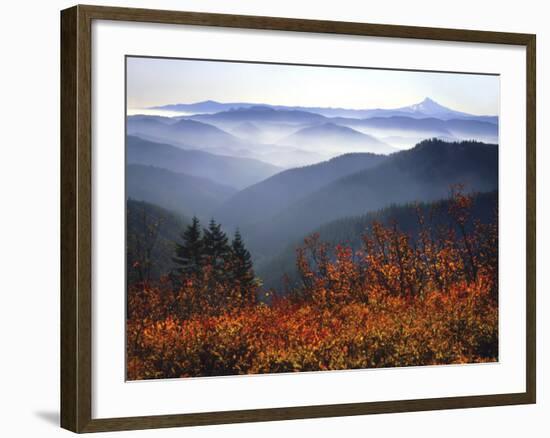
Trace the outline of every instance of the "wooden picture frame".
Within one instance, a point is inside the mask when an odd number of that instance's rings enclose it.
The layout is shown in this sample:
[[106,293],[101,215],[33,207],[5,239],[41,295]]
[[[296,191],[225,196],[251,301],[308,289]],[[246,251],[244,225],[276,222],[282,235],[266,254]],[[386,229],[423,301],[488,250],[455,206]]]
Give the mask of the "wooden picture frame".
[[[76,433],[266,421],[464,408],[536,403],[536,354],[535,225],[536,215],[535,192],[536,171],[535,140],[536,82],[535,75],[536,35],[525,34],[311,20],[283,18],[88,6],[76,6],[61,12],[61,426]],[[93,20],[108,20],[302,32],[497,44],[525,46],[526,50],[526,94],[527,198],[526,333],[526,391],[519,393],[357,403],[185,414],[92,419],[92,294],[91,281],[92,213],[92,158],[91,154],[92,112],[91,71],[92,67],[91,28]]]

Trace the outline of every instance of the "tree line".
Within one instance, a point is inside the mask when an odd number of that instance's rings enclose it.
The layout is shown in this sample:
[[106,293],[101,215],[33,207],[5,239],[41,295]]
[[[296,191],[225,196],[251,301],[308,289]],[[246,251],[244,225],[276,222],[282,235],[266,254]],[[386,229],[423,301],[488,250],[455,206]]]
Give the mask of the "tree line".
[[177,266],[173,273],[174,277],[193,278],[200,278],[204,273],[205,269],[210,269],[213,280],[222,283],[228,282],[232,284],[237,284],[243,288],[249,288],[255,286],[255,279],[250,252],[246,248],[239,230],[237,229],[231,242],[221,227],[215,220],[211,219],[207,228],[202,228],[198,218],[193,216],[191,224],[181,233],[182,243],[176,243],[173,261]]
[[177,248],[177,275],[181,282],[176,288],[167,280],[130,285],[128,291],[127,350],[127,373],[129,380],[286,372],[489,362],[498,361],[498,210],[494,211],[494,220],[485,224],[472,217],[473,198],[457,187],[452,191],[447,213],[450,222],[433,221],[417,208],[418,234],[415,238],[399,229],[399,223],[384,224],[374,221],[362,233],[362,246],[358,251],[345,244],[333,246],[322,241],[318,234],[307,237],[295,253],[301,281],[282,295],[274,295],[267,306],[255,298],[258,288],[251,279],[250,288],[242,287],[240,272],[247,278],[253,273],[251,262],[243,272],[236,268],[249,257],[237,232],[232,243],[213,220],[205,230],[196,219],[184,231],[181,244]]

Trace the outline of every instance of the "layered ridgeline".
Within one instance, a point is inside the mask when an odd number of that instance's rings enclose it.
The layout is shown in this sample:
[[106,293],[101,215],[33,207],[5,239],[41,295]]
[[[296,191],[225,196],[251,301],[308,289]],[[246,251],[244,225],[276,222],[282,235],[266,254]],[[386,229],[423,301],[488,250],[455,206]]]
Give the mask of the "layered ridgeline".
[[418,119],[407,116],[392,116],[390,117],[375,117],[367,119],[353,120],[355,119],[334,118],[333,122],[341,125],[372,136],[376,136],[385,142],[399,148],[408,148],[427,138],[436,138],[448,141],[454,141],[458,139],[473,139],[488,143],[498,143],[498,124],[489,122],[483,120],[455,119],[444,120],[433,117]]
[[242,190],[231,197],[217,209],[216,215],[224,223],[230,226],[246,227],[262,222],[293,204],[306,196],[339,179],[357,172],[371,168],[383,162],[387,156],[368,153],[353,153],[342,155],[324,162],[308,166],[286,170]]
[[[252,255],[256,271],[267,286],[280,286],[280,280],[285,272],[293,274],[295,258],[291,256],[296,246],[309,234],[320,230],[332,242],[356,242],[365,224],[373,218],[393,218],[407,230],[414,211],[410,204],[418,202],[429,204],[447,198],[451,187],[456,184],[463,184],[465,192],[476,193],[489,192],[493,195],[477,195],[473,212],[477,218],[484,220],[495,205],[498,186],[498,146],[474,142],[449,143],[439,140],[426,140],[409,150],[395,153],[388,156],[365,153],[345,154],[322,163],[283,171],[241,190],[220,184],[206,178],[172,171],[158,166],[176,166],[177,160],[168,159],[165,163],[157,161],[155,166],[143,164],[128,164],[127,196],[164,207],[187,217],[197,215],[205,224],[213,217],[229,236],[239,229]],[[160,144],[159,149],[170,148]]]
[[[261,105],[264,107],[277,110],[302,111],[322,115],[326,117],[342,117],[362,119],[364,118],[379,117],[408,116],[406,117],[419,118],[435,117],[442,120],[457,119],[477,120],[497,123],[499,117],[495,116],[481,116],[453,110],[442,105],[429,98],[426,98],[420,102],[412,105],[390,109],[353,109],[343,108],[321,107],[288,106],[282,105]],[[235,102],[223,103],[211,100],[188,104],[171,104],[150,108],[155,110],[188,113],[210,114],[239,109],[248,109],[252,107],[257,107],[258,103]]]
[[356,152],[369,151],[373,153],[383,154],[387,154],[398,151],[397,149],[379,140],[371,135],[359,132],[351,128],[327,122],[322,124],[304,128],[287,137],[280,140],[279,143],[283,145],[299,146],[304,145],[312,150],[328,155],[341,152]]
[[205,178],[174,172],[158,167],[143,165],[131,164],[126,166],[126,185],[127,197],[138,200],[146,201],[177,212],[181,214],[194,215],[201,217],[208,217],[224,201],[237,192],[235,188],[217,183]]
[[199,147],[208,149],[214,152],[236,152],[245,147],[244,144],[233,136],[214,126],[196,121],[184,119],[180,120],[171,118],[143,116],[132,116],[128,118],[127,127],[127,134],[131,135],[135,135],[152,140],[168,142],[172,144],[195,148]]
[[437,138],[448,141],[476,140],[488,143],[498,143],[498,118],[494,116],[481,116],[469,114],[447,108],[428,98],[418,104],[394,109],[374,109],[358,110],[310,107],[306,108],[241,103],[227,104],[210,101],[161,107],[159,111],[165,110],[186,112],[180,116],[170,117],[139,115],[128,116],[127,134],[158,143],[166,143],[188,150],[192,149],[218,155],[253,159],[279,167],[291,168],[314,164],[351,152],[365,152],[379,154],[387,154],[412,147],[426,138]]
[[[339,218],[358,215],[394,204],[400,204],[418,201],[428,202],[446,198],[452,185],[463,184],[467,191],[474,192],[492,191],[498,189],[498,146],[474,142],[448,143],[438,140],[425,140],[412,149],[392,154],[376,166],[364,169],[335,180],[299,199],[274,214],[270,211],[249,227],[242,228],[251,244],[252,253],[260,260],[280,251],[289,240],[294,241],[323,224]],[[267,193],[256,193],[255,199],[271,196]],[[248,207],[252,211],[257,210],[251,200]],[[292,190],[292,186],[290,182],[287,190]]]
[[[146,202],[129,199],[127,203],[127,248],[128,282],[132,283],[143,279],[156,281],[163,275],[167,275],[177,268],[174,259],[176,243],[181,242],[183,231],[192,223],[189,218]],[[427,227],[432,230],[445,229],[453,222],[449,213],[450,200],[446,199],[430,203],[422,202],[403,205],[394,205],[358,216],[346,217],[324,224],[316,229],[311,230],[309,234],[318,234],[321,241],[326,242],[332,248],[339,244],[358,250],[361,246],[361,236],[376,221],[388,226],[398,224],[400,230],[417,240],[421,226],[418,218],[423,217]],[[283,250],[263,262],[256,265],[255,270],[265,289],[272,289],[284,295],[285,287],[295,285],[299,275],[296,263],[296,250],[303,245],[303,239],[298,239],[287,244]],[[492,223],[498,213],[498,191],[474,194],[470,212],[469,223],[479,222],[485,224]]]
[[[461,113],[427,99],[417,104],[393,109],[307,108],[204,102],[171,109],[186,111],[177,117],[129,116],[127,129],[127,340],[127,374],[130,379],[173,378],[221,375],[496,361],[498,352],[498,118]],[[434,321],[438,328],[437,337],[433,333]]]
[[135,164],[148,165],[166,169],[173,172],[182,173],[192,176],[211,179],[213,182],[238,189],[242,189],[265,179],[281,171],[281,168],[253,159],[218,155],[195,149],[184,149],[169,144],[154,142],[130,135],[126,140],[127,164]]

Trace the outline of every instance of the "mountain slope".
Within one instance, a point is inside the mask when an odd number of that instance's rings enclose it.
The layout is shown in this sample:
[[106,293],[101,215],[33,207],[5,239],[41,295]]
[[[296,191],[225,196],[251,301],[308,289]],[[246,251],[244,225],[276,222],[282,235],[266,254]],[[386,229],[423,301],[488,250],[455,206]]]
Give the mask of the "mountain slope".
[[[182,148],[199,150],[222,156],[241,158],[248,158],[268,163],[274,166],[294,167],[298,165],[308,164],[321,161],[326,157],[321,156],[314,151],[307,151],[293,147],[282,147],[272,144],[270,140],[286,135],[300,129],[301,125],[264,123],[259,127],[250,122],[242,121],[236,122],[235,127],[214,121],[210,124],[186,118],[173,118],[168,122],[157,116],[133,116],[128,118],[127,129],[127,134],[155,142],[168,143]],[[225,131],[218,126],[231,131],[235,129],[242,135],[235,136]]]
[[350,127],[364,133],[372,134],[379,137],[399,136],[422,140],[428,138],[432,138],[436,137],[449,138],[457,140],[467,140],[474,139],[485,142],[492,143],[498,143],[498,124],[478,120],[458,119],[454,119],[444,120],[432,117],[424,118],[415,118],[409,116],[402,116],[374,117],[367,119],[334,119],[337,124]]
[[286,170],[241,191],[226,201],[218,210],[216,214],[224,224],[243,226],[265,220],[282,210],[303,197],[342,177],[356,172],[360,170],[371,168],[385,160],[386,156],[367,153],[357,153],[353,154],[346,154],[318,164]]
[[[140,267],[143,275],[153,280],[158,280],[160,276],[168,274],[174,266],[172,259],[175,249],[175,242],[180,240],[180,234],[190,222],[189,218],[150,203],[128,199],[126,213],[126,225],[127,277],[128,285],[139,280]],[[150,264],[147,263],[147,249],[151,249]]]
[[152,142],[133,136],[127,136],[127,164],[136,164],[149,165],[194,176],[203,177],[219,183],[241,189],[265,179],[279,172],[281,168],[259,161],[252,159],[236,157],[221,156],[198,150],[185,150],[171,145]]
[[464,183],[468,191],[490,191],[498,188],[498,146],[474,142],[448,143],[437,140],[429,140],[421,143],[411,150],[396,153],[374,168],[361,171],[340,179],[301,199],[269,220],[256,225],[255,229],[249,232],[248,240],[253,241],[259,254],[268,254],[279,248],[284,239],[291,239],[299,237],[323,223],[343,217],[357,215],[384,207],[394,203],[404,203],[416,201],[430,201],[447,197],[451,184]]
[[[359,250],[362,245],[361,237],[365,230],[370,227],[374,221],[389,225],[395,222],[400,230],[415,238],[417,237],[420,229],[418,222],[418,209],[426,219],[426,226],[433,229],[441,225],[448,226],[454,222],[449,213],[449,199],[444,199],[430,203],[394,205],[362,215],[342,218],[322,225],[310,233],[319,233],[321,241],[328,243],[332,246],[343,244],[349,246],[355,251]],[[261,277],[265,287],[281,289],[283,285],[283,277],[285,273],[292,282],[298,278],[296,267],[296,248],[303,246],[303,239],[300,238],[287,246],[277,255],[256,266],[256,273]],[[498,204],[498,191],[474,194],[470,214],[470,223],[477,221],[484,223],[493,222]]]
[[234,188],[216,183],[208,179],[174,172],[151,166],[131,164],[126,166],[126,183],[127,197],[137,200],[146,201],[157,205],[189,216],[196,215],[203,218],[209,216],[214,209],[236,192]]
[[464,139],[468,138],[470,139],[474,138],[484,142],[491,142],[498,143],[498,139],[499,129],[497,124],[476,120],[469,120],[453,119],[446,122],[447,128],[453,136]]
[[193,120],[183,119],[170,123],[154,118],[147,120],[142,115],[142,119],[128,118],[127,123],[127,134],[137,136],[154,141],[166,142],[175,145],[207,151],[224,155],[246,156],[249,152],[247,143],[224,131],[215,126]]
[[420,102],[411,105],[395,108],[385,109],[379,108],[373,109],[359,110],[353,115],[349,113],[342,116],[360,118],[387,117],[404,116],[421,119],[424,118],[437,118],[441,120],[460,119],[465,119],[482,121],[494,123],[498,123],[498,116],[478,115],[471,114],[451,109],[442,105],[428,97]]
[[361,133],[351,128],[327,122],[322,124],[304,128],[278,142],[282,145],[298,146],[308,150],[313,150],[321,153],[330,154],[346,152],[367,152],[379,154],[395,153],[396,149],[384,143],[372,136]]
[[260,136],[262,131],[255,125],[251,122],[244,122],[234,127],[231,131],[231,133],[243,139],[248,140],[257,141]]
[[469,114],[453,110],[443,106],[431,99],[427,97],[424,100],[416,104],[395,109],[398,111],[409,113],[413,115],[425,117],[435,117],[441,119],[445,119],[470,116]]
[[269,122],[297,124],[316,123],[323,121],[326,117],[317,114],[299,110],[279,109],[275,109],[267,105],[260,105],[243,108],[239,108],[212,114],[200,114],[189,117],[190,119],[208,123],[223,123],[230,124],[234,126],[246,122]]

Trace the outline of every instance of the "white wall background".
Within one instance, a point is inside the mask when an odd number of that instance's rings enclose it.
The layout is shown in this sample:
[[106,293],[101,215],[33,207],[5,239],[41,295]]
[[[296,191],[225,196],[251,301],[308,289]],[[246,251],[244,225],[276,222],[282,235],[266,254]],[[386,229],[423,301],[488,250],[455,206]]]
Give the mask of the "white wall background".
[[[0,348],[0,430],[3,437],[69,436],[69,432],[58,429],[59,379],[59,39],[59,10],[73,5],[71,1],[51,0],[47,2],[33,0],[24,2],[4,2],[0,22],[0,47],[2,56],[0,70]],[[549,283],[549,276],[544,272],[547,252],[543,247],[550,244],[549,232],[541,225],[550,219],[550,211],[544,201],[546,178],[542,171],[549,166],[550,155],[543,150],[549,132],[543,121],[548,119],[549,88],[544,80],[550,76],[548,61],[550,34],[544,2],[533,0],[514,2],[462,0],[458,2],[390,0],[383,2],[363,2],[351,0],[328,1],[188,0],[177,1],[113,0],[106,2],[89,2],[95,4],[338,20],[537,33],[538,118],[538,289],[539,403],[534,406],[506,407],[267,423],[119,433],[104,436],[176,437],[184,433],[189,437],[218,437],[345,436],[474,437],[478,436],[513,437],[524,436],[545,437],[550,406],[549,385],[542,368],[550,363],[548,349],[542,348],[550,327],[542,316],[550,310],[544,292]]]

